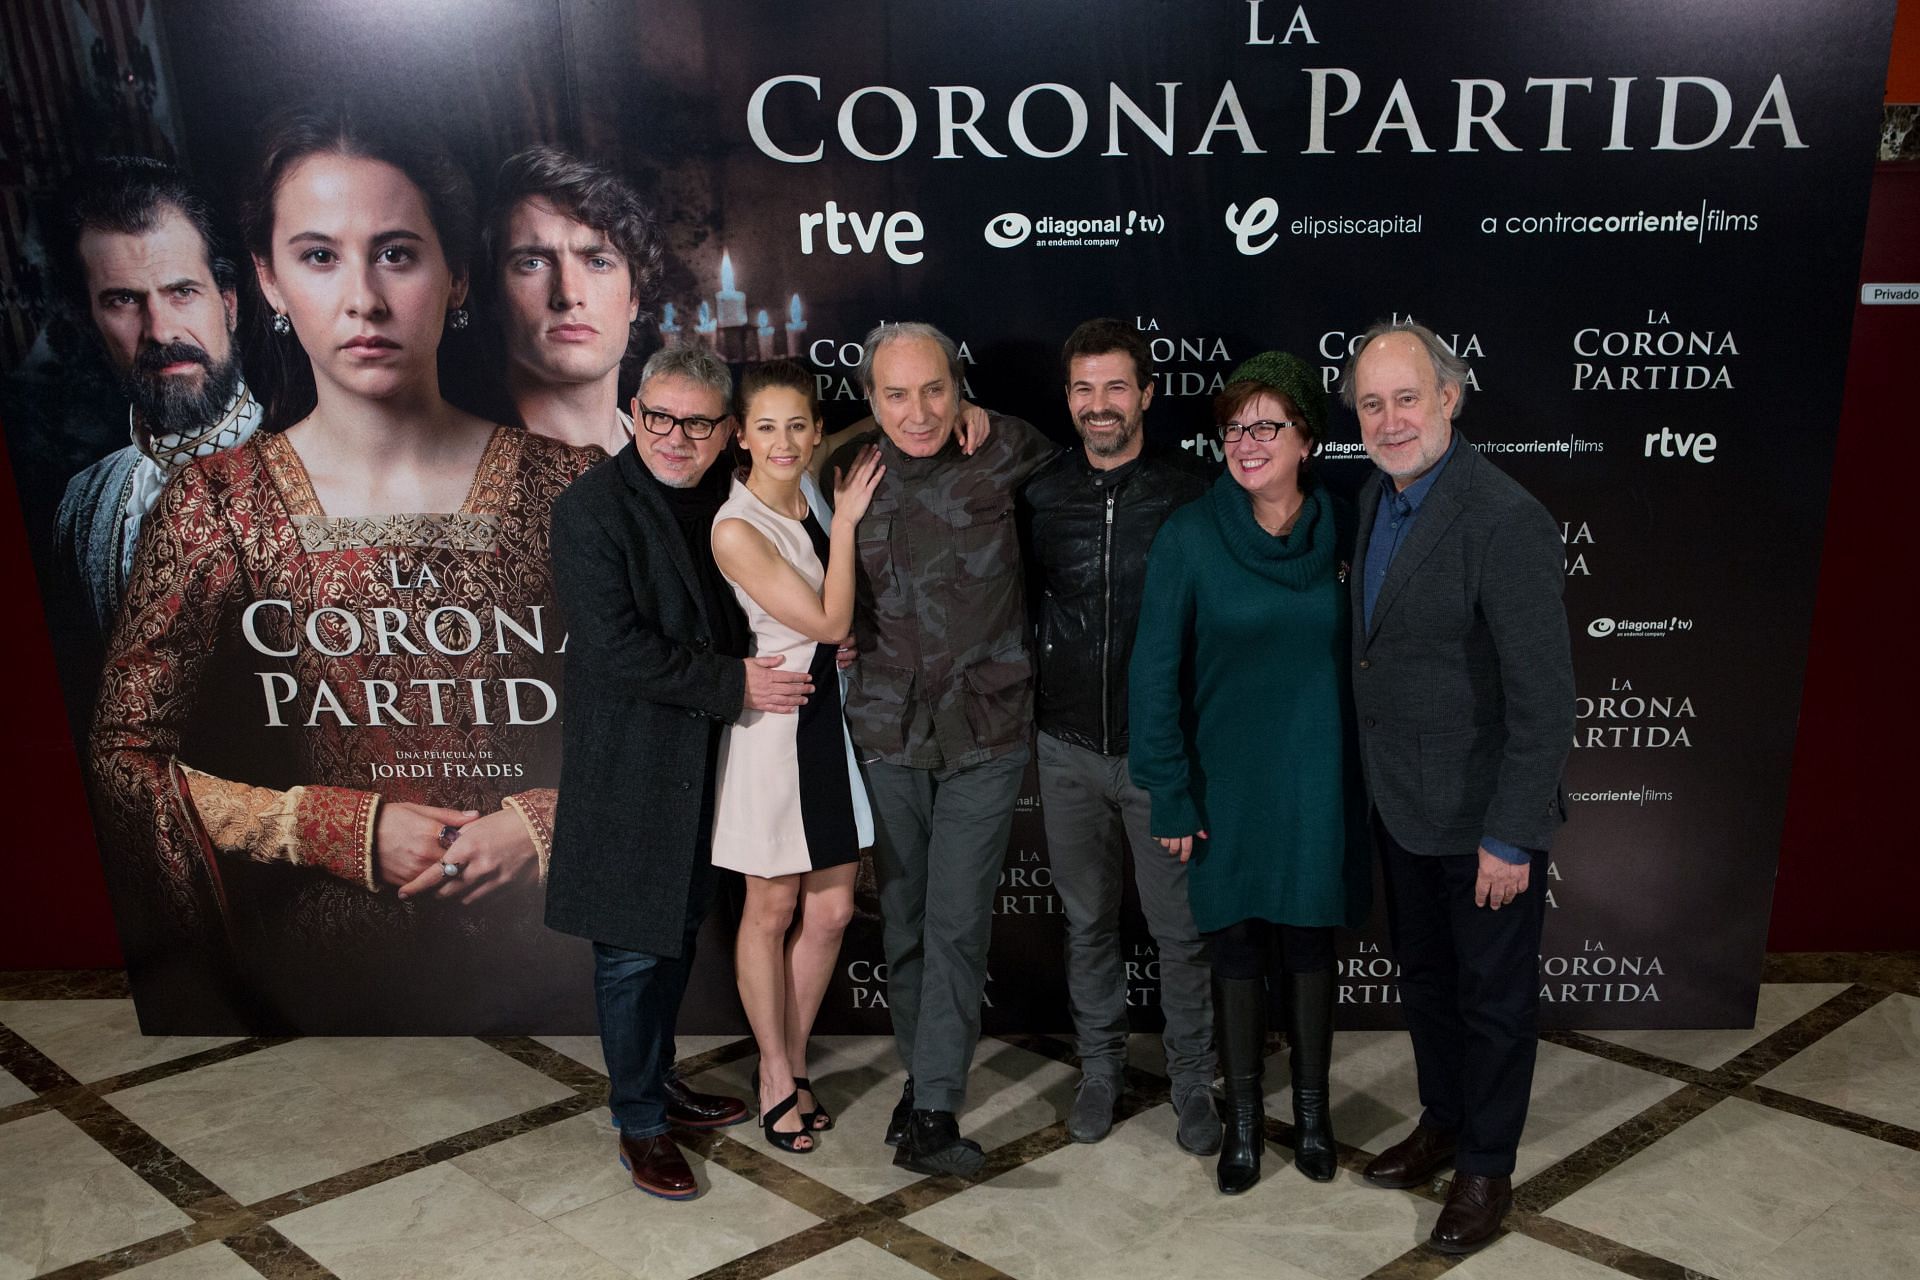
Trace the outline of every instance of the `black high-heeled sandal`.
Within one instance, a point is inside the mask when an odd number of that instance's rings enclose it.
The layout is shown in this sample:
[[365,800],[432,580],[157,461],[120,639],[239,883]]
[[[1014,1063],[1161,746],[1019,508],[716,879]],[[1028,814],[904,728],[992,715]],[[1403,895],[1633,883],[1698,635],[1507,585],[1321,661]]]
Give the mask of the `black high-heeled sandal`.
[[[764,1111],[761,1122],[766,1138],[770,1145],[787,1152],[798,1154],[811,1153],[816,1147],[809,1129],[790,1132],[777,1131],[774,1127],[778,1121],[797,1107],[798,1093],[797,1089],[778,1104]],[[796,1145],[803,1138],[809,1143],[805,1146]]]
[[794,1077],[795,1091],[805,1091],[814,1095],[814,1109],[802,1113],[802,1120],[809,1131],[825,1131],[833,1129],[835,1121],[834,1116],[821,1105],[818,1094],[807,1077]]

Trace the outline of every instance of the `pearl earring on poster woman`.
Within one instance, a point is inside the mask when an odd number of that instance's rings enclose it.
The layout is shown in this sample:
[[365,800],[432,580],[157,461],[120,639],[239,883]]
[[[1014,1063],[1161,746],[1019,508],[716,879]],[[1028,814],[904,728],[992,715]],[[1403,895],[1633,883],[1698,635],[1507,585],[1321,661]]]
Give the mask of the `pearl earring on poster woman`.
[[270,326],[274,335],[283,337],[291,333],[292,327],[289,317],[285,314],[275,312]]
[[469,312],[463,307],[453,309],[448,315],[448,326],[455,331],[466,330],[470,322]]

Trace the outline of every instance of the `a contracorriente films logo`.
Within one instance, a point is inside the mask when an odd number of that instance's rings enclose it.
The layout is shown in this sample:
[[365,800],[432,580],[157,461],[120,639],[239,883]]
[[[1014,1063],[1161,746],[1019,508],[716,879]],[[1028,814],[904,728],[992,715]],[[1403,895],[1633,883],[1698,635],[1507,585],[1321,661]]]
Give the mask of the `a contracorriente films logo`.
[[1069,217],[1047,214],[1036,218],[1020,211],[1011,211],[994,216],[985,225],[983,235],[987,244],[998,249],[1012,249],[1031,242],[1036,248],[1117,248],[1128,237],[1136,235],[1156,236],[1164,233],[1168,224],[1165,215],[1143,214],[1133,208],[1124,212],[1084,217]]

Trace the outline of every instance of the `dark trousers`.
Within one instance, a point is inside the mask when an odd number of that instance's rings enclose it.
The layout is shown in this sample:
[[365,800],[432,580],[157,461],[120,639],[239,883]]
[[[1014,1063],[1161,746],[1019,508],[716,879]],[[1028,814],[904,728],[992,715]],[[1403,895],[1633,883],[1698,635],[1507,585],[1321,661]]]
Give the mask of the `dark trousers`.
[[888,993],[897,1051],[913,1080],[916,1107],[957,1113],[964,1103],[966,1079],[979,1036],[993,912],[993,895],[1004,865],[1015,804],[1030,752],[1026,746],[966,768],[932,770],[877,763],[866,766],[876,825],[875,868],[878,881],[888,975]]
[[1163,1046],[1177,1101],[1189,1091],[1209,1089],[1216,1073],[1209,968],[1188,900],[1187,867],[1150,836],[1150,802],[1146,793],[1132,784],[1125,755],[1106,755],[1038,733],[1038,773],[1050,868],[1067,917],[1066,976],[1082,1071],[1118,1083],[1125,1065],[1128,1031],[1127,978],[1120,931],[1126,855],[1131,852],[1140,905],[1155,943],[1165,1025]]
[[664,1089],[676,1059],[674,1030],[679,1009],[694,962],[696,940],[708,908],[715,878],[709,855],[703,850],[696,860],[688,894],[682,949],[679,957],[666,957],[594,942],[595,990],[601,1041],[610,1081],[609,1104],[616,1127],[623,1133],[638,1138],[654,1137],[669,1130]]
[[1415,1055],[1423,1125],[1458,1135],[1455,1167],[1459,1172],[1494,1177],[1510,1176],[1526,1117],[1537,1050],[1539,977],[1538,960],[1544,914],[1546,856],[1535,854],[1527,890],[1498,911],[1473,905],[1479,855],[1431,856],[1412,853],[1398,844],[1375,814],[1373,833],[1382,855],[1391,936],[1400,968],[1399,989]]

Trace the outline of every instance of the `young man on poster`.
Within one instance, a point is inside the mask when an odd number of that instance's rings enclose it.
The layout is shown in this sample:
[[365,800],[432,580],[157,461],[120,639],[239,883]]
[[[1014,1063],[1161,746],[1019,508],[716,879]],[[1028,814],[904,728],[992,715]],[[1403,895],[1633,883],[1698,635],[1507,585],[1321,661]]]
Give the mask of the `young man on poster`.
[[[662,252],[654,216],[630,185],[606,168],[553,147],[537,146],[508,158],[497,173],[485,234],[506,358],[505,383],[516,417],[528,430],[576,446],[594,446],[614,456],[634,438],[634,418],[619,406],[619,377],[638,335],[637,325],[662,268]],[[810,502],[823,513],[829,509],[811,474],[802,480]]]
[[791,714],[812,689],[806,672],[774,669],[775,659],[746,659],[747,626],[710,553],[709,531],[732,478],[714,465],[729,439],[731,375],[705,348],[672,347],[655,354],[643,369],[635,440],[576,482],[555,504],[552,543],[556,586],[569,628],[562,777],[547,894],[547,925],[593,941],[597,1005],[621,1160],[639,1188],[666,1199],[691,1199],[698,1189],[684,1157],[668,1135],[669,1126],[716,1127],[745,1120],[746,1105],[736,1098],[694,1093],[674,1077],[674,1026],[714,881],[710,847],[716,762],[722,730],[745,710]]
[[1574,730],[1574,685],[1562,592],[1564,563],[1558,527],[1539,502],[1482,457],[1451,425],[1463,398],[1467,368],[1429,329],[1411,322],[1375,325],[1360,341],[1340,387],[1343,400],[1357,412],[1366,450],[1379,469],[1362,487],[1352,589],[1354,695],[1375,839],[1381,852],[1402,1000],[1416,1058],[1422,1114],[1414,1132],[1365,1167],[1368,1181],[1389,1188],[1417,1187],[1451,1162],[1457,1173],[1429,1241],[1444,1253],[1468,1253],[1491,1241],[1511,1204],[1510,1178],[1527,1111],[1537,1046],[1538,960],[1544,913],[1546,852],[1565,815],[1561,780]]
[[575,446],[594,446],[615,455],[633,438],[633,421],[619,406],[619,375],[632,346],[636,322],[661,270],[661,249],[653,215],[629,185],[606,168],[542,145],[510,156],[498,171],[484,235],[506,359],[505,384],[519,421],[529,430]]
[[1129,1027],[1126,977],[1119,926],[1127,850],[1131,849],[1140,904],[1156,943],[1165,1026],[1164,1043],[1181,1148],[1199,1156],[1216,1153],[1223,1135],[1210,1088],[1215,1074],[1209,968],[1188,900],[1186,864],[1169,855],[1149,833],[1150,801],[1128,772],[1128,668],[1142,595],[1148,546],[1171,511],[1205,493],[1211,479],[1190,455],[1146,448],[1143,417],[1153,398],[1151,355],[1141,333],[1116,319],[1094,319],[1077,327],[1061,352],[1067,402],[1083,449],[1061,454],[1021,491],[1026,560],[1036,611],[1038,770],[1050,865],[1067,917],[1067,981],[1083,1075],[1067,1127],[1073,1141],[1096,1142],[1108,1135],[1121,1086]]
[[238,311],[234,263],[221,253],[208,203],[180,170],[153,159],[123,156],[104,159],[75,183],[64,202],[67,272],[107,361],[128,399],[130,443],[77,474],[68,484],[57,513],[56,554],[69,583],[64,590],[81,603],[95,637],[103,642],[119,611],[143,523],[172,475],[192,460],[233,447],[252,435],[263,415],[244,383],[234,339]]
[[877,831],[875,854],[896,1046],[909,1077],[886,1133],[899,1164],[925,1174],[974,1175],[984,1164],[980,1146],[959,1136],[956,1118],[979,1033],[995,887],[1004,861],[1015,802],[1030,754],[1032,681],[1013,494],[1056,450],[1023,420],[993,414],[991,436],[969,457],[958,442],[964,373],[954,341],[929,324],[882,324],[866,336],[859,376],[879,427],[841,446],[830,465],[847,471],[863,446],[878,445],[887,473],[860,525],[855,661],[846,706],[851,733],[866,762]]

